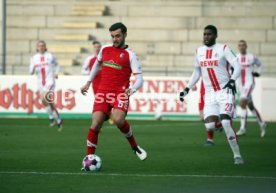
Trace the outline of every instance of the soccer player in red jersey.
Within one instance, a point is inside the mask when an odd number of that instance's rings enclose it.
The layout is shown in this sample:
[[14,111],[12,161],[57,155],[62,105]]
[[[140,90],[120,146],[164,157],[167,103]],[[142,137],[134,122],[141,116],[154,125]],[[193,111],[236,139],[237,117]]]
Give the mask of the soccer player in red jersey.
[[[92,69],[87,82],[81,89],[82,94],[86,94],[92,82],[100,69],[101,67],[101,82],[96,95],[93,109],[92,124],[89,130],[87,140],[87,155],[95,153],[98,141],[98,133],[104,121],[109,115],[113,107],[112,113],[115,123],[119,129],[125,136],[134,152],[140,160],[144,160],[147,158],[147,154],[145,150],[138,146],[134,137],[130,124],[125,119],[128,110],[129,102],[129,97],[137,91],[143,85],[143,77],[140,63],[133,51],[124,43],[127,36],[127,29],[125,25],[121,23],[114,23],[109,29],[113,44],[102,47],[99,53]],[[132,87],[129,87],[131,73],[135,76],[135,82]]]

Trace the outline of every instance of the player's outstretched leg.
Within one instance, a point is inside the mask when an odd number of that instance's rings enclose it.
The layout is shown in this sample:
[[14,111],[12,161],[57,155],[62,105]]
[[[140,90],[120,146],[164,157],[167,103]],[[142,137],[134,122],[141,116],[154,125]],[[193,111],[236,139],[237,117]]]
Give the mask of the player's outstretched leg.
[[212,122],[205,123],[205,125],[207,132],[207,140],[205,144],[206,147],[210,147],[214,145],[214,131],[221,131],[222,127],[221,123],[219,122],[217,117],[214,117],[212,121],[210,120],[208,120]]
[[265,121],[264,122],[261,116],[256,108],[253,109],[255,110],[251,110],[252,114],[256,117],[257,120],[259,125],[260,125],[261,137],[264,137],[266,133],[266,129],[267,125]]
[[98,142],[98,138],[99,132],[106,117],[106,116],[103,112],[97,111],[98,112],[94,112],[92,118],[92,123],[91,127],[88,132],[87,139],[87,155],[92,154],[94,154],[97,147]]
[[241,98],[240,101],[241,112],[240,114],[241,118],[240,123],[240,129],[237,133],[238,136],[244,135],[246,134],[246,130],[247,116],[247,111],[248,99],[246,98]]
[[47,112],[49,116],[49,126],[52,127],[56,125],[56,121],[55,121],[52,109],[50,105],[48,103],[46,107],[45,107]]
[[238,136],[244,135],[246,134],[246,130],[247,116],[247,109],[245,108],[241,108],[240,118],[241,116],[240,123],[240,129],[237,133]]
[[[47,92],[43,92],[42,97],[43,104],[44,104],[46,108],[48,113],[51,113],[51,116],[54,118],[57,123],[58,129],[58,131],[62,131],[63,127],[62,122],[63,124],[63,120],[60,117],[55,105],[54,101],[54,97],[53,93],[55,92],[51,91],[45,91]],[[52,121],[52,125],[54,125],[54,121],[50,120],[51,123]]]
[[145,150],[139,146],[137,144],[134,136],[130,125],[129,124],[125,119],[125,112],[121,111],[122,110],[115,109],[114,112],[114,120],[117,126],[123,134],[124,134],[130,145],[135,154],[137,155],[140,160],[144,160],[147,158],[147,154]]
[[57,123],[58,130],[60,133],[63,129],[63,120],[60,116],[60,115],[57,110],[54,104],[52,102],[51,106],[53,111],[53,115]]
[[87,153],[86,153],[87,155],[92,154],[94,154],[97,147],[98,141],[98,137],[99,131],[94,129],[95,128],[90,128],[88,132],[87,141]]
[[207,147],[213,146],[214,144],[214,138],[213,140],[214,136],[214,131],[212,130],[207,130],[207,139],[205,145]]
[[253,101],[250,101],[248,104],[248,106],[254,117],[256,117],[257,120],[260,127],[261,135],[261,137],[264,137],[266,133],[266,129],[267,125],[265,121],[262,118],[260,114],[256,108],[255,107],[253,103]]
[[145,160],[147,158],[147,154],[146,151],[139,146],[137,144],[131,128],[131,127],[127,121],[126,120],[122,126],[118,126],[118,127],[123,134],[124,134],[130,145],[133,150],[140,160]]
[[239,165],[244,164],[244,162],[240,153],[239,147],[235,132],[233,128],[232,127],[231,120],[229,119],[222,119],[221,123],[223,127],[225,132],[230,146],[234,155],[234,164]]

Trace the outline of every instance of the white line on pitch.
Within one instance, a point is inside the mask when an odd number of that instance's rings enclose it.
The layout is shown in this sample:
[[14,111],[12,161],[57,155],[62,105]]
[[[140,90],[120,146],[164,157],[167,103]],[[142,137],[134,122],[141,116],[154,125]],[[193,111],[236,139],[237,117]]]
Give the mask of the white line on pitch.
[[27,175],[69,175],[73,176],[73,175],[77,176],[81,175],[82,176],[113,176],[132,177],[183,177],[202,178],[229,178],[248,179],[261,179],[272,180],[276,180],[276,177],[260,176],[238,176],[232,175],[234,176],[220,175],[199,175],[195,174],[195,175],[190,174],[184,175],[186,174],[130,174],[110,173],[85,173],[61,172],[43,172],[29,171],[23,172],[25,171],[20,172],[10,171],[0,171],[0,174],[22,175],[26,174]]

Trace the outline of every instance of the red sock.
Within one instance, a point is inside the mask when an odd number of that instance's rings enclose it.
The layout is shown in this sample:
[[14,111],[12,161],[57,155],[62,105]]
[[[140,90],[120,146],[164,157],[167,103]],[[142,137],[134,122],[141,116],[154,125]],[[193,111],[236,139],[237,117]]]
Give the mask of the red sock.
[[208,131],[207,132],[207,137],[208,135],[207,139],[212,141],[213,140],[214,132],[210,130]]
[[219,122],[215,122],[215,128],[218,129],[222,128],[222,124]]
[[122,127],[118,127],[122,133],[124,133],[131,147],[133,148],[137,147],[137,144],[134,137],[132,133],[132,131],[128,122],[126,120],[124,124]]
[[92,154],[94,154],[97,146],[98,140],[98,132],[96,131],[92,128],[90,128],[88,133],[87,140],[87,155]]

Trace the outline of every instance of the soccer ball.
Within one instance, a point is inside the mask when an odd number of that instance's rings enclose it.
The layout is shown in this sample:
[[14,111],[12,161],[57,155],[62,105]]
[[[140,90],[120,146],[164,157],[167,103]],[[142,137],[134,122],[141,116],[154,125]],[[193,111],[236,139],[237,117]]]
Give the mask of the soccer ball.
[[98,171],[100,170],[102,165],[102,161],[100,157],[94,154],[89,154],[91,155],[86,155],[83,160],[82,164],[84,172],[85,171]]

